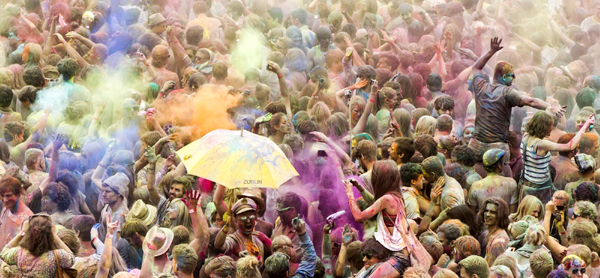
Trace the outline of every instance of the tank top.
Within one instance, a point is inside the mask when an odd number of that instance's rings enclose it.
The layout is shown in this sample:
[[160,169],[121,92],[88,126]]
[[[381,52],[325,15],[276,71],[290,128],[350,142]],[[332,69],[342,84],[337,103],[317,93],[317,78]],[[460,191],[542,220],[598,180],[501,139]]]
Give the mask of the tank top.
[[528,181],[532,183],[539,184],[543,184],[550,180],[550,170],[549,166],[551,159],[551,155],[549,151],[543,156],[536,154],[537,146],[541,140],[537,142],[531,146],[527,146],[527,143],[530,138],[528,135],[521,143],[521,153],[523,157],[524,166],[523,168],[524,174],[524,178]]

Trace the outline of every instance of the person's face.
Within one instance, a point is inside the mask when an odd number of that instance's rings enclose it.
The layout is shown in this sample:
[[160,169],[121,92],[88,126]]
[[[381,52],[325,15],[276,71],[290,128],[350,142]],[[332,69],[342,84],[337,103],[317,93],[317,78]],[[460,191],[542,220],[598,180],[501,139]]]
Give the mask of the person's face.
[[423,179],[424,175],[420,174],[417,179],[411,181],[412,185],[415,189],[419,190],[419,191],[423,189]]
[[584,267],[578,266],[574,266],[571,268],[566,270],[570,275],[571,278],[580,278],[584,277],[585,272],[586,272]]
[[410,12],[403,12],[405,13],[401,13],[401,16],[405,23],[408,24],[412,23],[413,20],[412,15]]
[[184,188],[183,184],[175,183],[173,183],[169,191],[169,199],[172,200],[176,198],[183,198],[184,196]]
[[320,39],[319,42],[320,48],[323,50],[327,50],[329,48],[330,44],[331,43],[330,38],[322,38],[324,39]]
[[531,210],[530,215],[536,218],[538,218],[541,210],[541,209],[539,206],[537,207],[532,211]]
[[465,141],[465,142],[469,142],[472,137],[472,135],[474,128],[472,127],[468,127],[463,130],[463,137]]
[[214,225],[219,228],[223,227],[223,220],[221,216],[217,213],[217,215],[215,219]]
[[114,204],[118,201],[119,195],[115,192],[112,190],[108,188],[103,188],[102,195],[103,200],[105,204],[113,205]]
[[290,257],[290,262],[295,262],[296,260],[296,253],[294,249],[293,244],[291,241],[289,241],[282,245],[276,250],[273,251],[277,251],[282,252],[286,254]]
[[553,202],[556,208],[557,207],[564,207],[567,203],[570,200],[567,198],[561,198],[553,197]]
[[379,263],[379,261],[376,257],[369,254],[366,254],[363,256],[364,268],[367,269],[372,266],[378,263]]
[[383,58],[381,59],[380,59],[377,65],[377,68],[384,68],[389,70],[392,71],[391,67],[388,63],[388,59],[387,58]]
[[511,86],[514,79],[516,77],[514,73],[508,73],[503,76],[503,81],[504,85],[509,86]]
[[134,235],[128,238],[125,238],[131,246],[135,247],[136,248],[141,248],[143,243],[143,242],[140,237],[136,232]]
[[256,215],[255,211],[247,211],[242,213],[235,216],[236,221],[238,230],[244,235],[251,235],[254,230],[255,225],[256,221]]
[[358,104],[356,104],[352,107],[351,114],[352,118],[354,121],[358,121],[362,115],[362,110]]
[[276,129],[280,132],[284,134],[290,134],[291,130],[290,122],[288,121],[287,116],[283,116],[280,123],[279,127]]
[[154,30],[159,34],[163,33],[166,29],[166,23],[162,22],[164,23],[161,23],[156,26],[155,26]]
[[484,224],[488,227],[493,227],[497,225],[498,219],[497,211],[498,209],[496,204],[488,203],[485,208],[484,213]]
[[7,191],[2,195],[2,199],[4,207],[8,209],[12,209],[16,204],[18,200],[18,195],[16,195],[11,192]]
[[294,209],[293,207],[283,211],[278,211],[277,214],[280,219],[282,224],[288,226],[290,226],[292,222],[293,218],[297,217],[297,213],[295,207]]
[[438,232],[437,235],[440,241],[443,245],[444,246],[449,246],[449,242],[447,238],[445,238],[445,233],[443,232]]
[[389,154],[390,154],[390,158],[395,161],[396,161],[400,158],[397,152],[398,152],[398,144],[394,142],[388,150]]
[[298,46],[302,44],[302,36],[300,32],[294,32],[291,37],[292,41],[293,41],[294,45]]
[[42,210],[48,212],[52,212],[56,209],[57,205],[55,202],[53,202],[49,196],[44,196],[42,199]]
[[424,177],[423,182],[424,185],[426,185],[434,183],[436,179],[436,175],[431,173],[424,172],[423,177]]
[[13,32],[9,32],[8,41],[9,39],[9,45],[14,48],[16,48],[21,42],[21,40],[19,36],[17,36],[17,34]]
[[390,106],[391,108],[395,107],[395,106],[397,102],[396,94],[392,94],[389,98],[386,99],[386,102],[389,108]]
[[170,220],[174,220],[177,219],[178,215],[178,209],[176,204],[175,203],[171,203],[171,204],[167,209],[167,216]]
[[208,61],[210,57],[209,56],[208,54],[203,51],[199,51],[196,55],[194,59],[194,63],[198,65],[202,64]]
[[444,114],[448,115],[452,117],[453,111],[453,109],[439,109],[438,112],[439,115],[443,115]]
[[587,117],[579,115],[578,117],[577,115],[576,122],[576,129],[579,130],[581,129],[587,120]]

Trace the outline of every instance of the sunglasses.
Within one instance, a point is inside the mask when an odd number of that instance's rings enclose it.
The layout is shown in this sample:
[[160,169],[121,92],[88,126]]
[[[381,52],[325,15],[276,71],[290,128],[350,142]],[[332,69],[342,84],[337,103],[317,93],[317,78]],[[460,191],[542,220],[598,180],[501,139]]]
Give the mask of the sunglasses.
[[578,273],[585,274],[586,270],[585,268],[573,268],[572,271],[573,274],[577,275]]
[[51,83],[54,83],[58,81],[58,79],[45,78],[45,80]]
[[249,216],[245,216],[237,217],[236,219],[241,222],[253,221],[257,218],[256,217],[255,215],[251,215]]

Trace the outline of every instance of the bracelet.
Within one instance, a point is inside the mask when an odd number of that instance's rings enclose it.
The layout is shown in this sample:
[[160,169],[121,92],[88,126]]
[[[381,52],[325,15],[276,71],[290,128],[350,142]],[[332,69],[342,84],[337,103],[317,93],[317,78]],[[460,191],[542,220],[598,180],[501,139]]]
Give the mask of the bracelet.
[[562,235],[566,235],[568,233],[565,231],[561,232],[560,233],[561,237]]
[[114,237],[113,234],[109,233],[107,233],[107,237],[108,239],[112,239]]
[[24,237],[25,233],[25,231],[22,231],[19,235],[22,237]]
[[164,98],[165,96],[162,92],[158,94],[159,97]]
[[277,75],[278,79],[281,79],[283,76],[283,74],[279,74]]
[[151,244],[149,244],[148,247],[148,249],[156,251],[157,249],[155,245]]
[[369,99],[369,102],[374,103],[375,103],[375,100],[373,99]]
[[108,167],[107,166],[107,165],[101,162],[99,163],[98,164],[98,165],[104,168]]
[[196,212],[196,210],[192,208],[193,209],[189,209],[189,213],[192,214]]
[[95,121],[98,121],[100,119],[97,117],[93,117],[94,122]]

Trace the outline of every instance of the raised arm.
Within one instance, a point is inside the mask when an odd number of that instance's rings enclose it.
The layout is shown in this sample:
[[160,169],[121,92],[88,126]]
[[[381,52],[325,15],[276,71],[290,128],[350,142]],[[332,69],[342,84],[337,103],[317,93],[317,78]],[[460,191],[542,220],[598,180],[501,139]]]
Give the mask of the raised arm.
[[571,39],[562,31],[554,19],[550,19],[550,26],[555,35],[560,39],[562,43],[564,43],[567,47],[572,48],[576,43]]
[[317,258],[316,253],[314,246],[305,230],[305,223],[302,219],[298,219],[297,224],[293,226],[300,241],[300,248],[301,246],[303,256],[299,266],[293,277],[309,278],[314,276],[314,271],[316,267]]
[[279,86],[281,95],[281,99],[284,104],[286,108],[286,114],[289,119],[292,119],[293,115],[292,113],[290,100],[288,88],[286,80],[283,75],[283,73],[281,69],[277,63],[270,61],[268,61],[267,65],[267,69],[277,75],[278,81]]
[[189,210],[192,221],[194,228],[194,238],[189,244],[196,252],[199,255],[201,251],[205,249],[208,245],[209,237],[210,236],[209,231],[208,223],[200,205],[202,201],[201,192],[194,190],[186,192],[185,204]]
[[352,130],[354,134],[358,134],[364,132],[367,124],[375,103],[378,100],[379,88],[377,85],[372,85],[371,88],[371,93],[369,97],[368,101],[362,114],[359,120],[356,125]]
[[357,222],[363,222],[378,214],[381,211],[385,209],[384,201],[388,201],[387,197],[385,196],[376,200],[370,207],[363,211],[361,211],[354,197],[354,193],[352,189],[353,186],[351,182],[347,181],[344,181],[345,189],[348,199],[352,215]]
[[58,20],[58,16],[54,16],[51,20],[52,21],[50,31],[49,29],[48,36],[44,45],[43,52],[44,56],[50,55],[52,51],[53,45],[53,39],[56,28],[56,23]]
[[111,142],[104,156],[94,171],[94,172],[91,179],[94,184],[100,190],[102,190],[102,184],[108,165],[111,161],[113,155],[116,150],[116,142]]
[[497,52],[503,48],[501,45],[502,39],[497,38],[499,37],[495,37],[491,39],[490,44],[490,50],[485,54],[477,60],[473,67],[473,73],[476,74],[481,73],[483,69],[492,56]]
[[107,224],[107,230],[106,237],[104,243],[104,248],[100,259],[98,265],[98,270],[95,278],[108,278],[108,274],[109,274],[112,263],[112,245],[113,245],[112,241],[114,232],[118,227],[118,221],[110,223],[110,214],[108,214],[106,218]]
[[91,49],[95,44],[94,42],[87,38],[83,36],[76,32],[72,31],[70,32],[68,32],[65,36],[68,38],[72,38],[76,39],[80,41],[89,48]]
[[587,120],[581,128],[571,140],[567,143],[562,144],[560,143],[555,143],[551,141],[547,140],[542,140],[538,145],[538,149],[549,151],[571,151],[575,149],[579,144],[581,140],[584,133],[589,129],[590,125],[594,124],[595,114],[591,114]]
[[351,229],[349,225],[345,225],[342,236],[342,243],[336,264],[335,269],[335,277],[344,277],[344,270],[346,265],[347,257],[347,251],[348,245],[354,241],[358,237]]
[[162,233],[156,233],[155,236],[147,241],[148,253],[144,257],[142,264],[142,268],[141,268],[139,277],[156,277],[153,275],[154,271],[154,265],[155,253],[157,249],[157,246],[162,246],[166,239],[166,235]]
[[333,278],[334,276],[332,274],[334,270],[332,264],[332,249],[331,245],[330,232],[333,227],[333,225],[328,223],[324,226],[323,230],[322,253],[322,260],[324,265],[325,271],[325,276],[323,277],[329,278]]
[[158,190],[155,185],[155,169],[158,158],[155,152],[155,147],[148,147],[145,152],[144,156],[145,156],[148,162],[147,171],[147,186],[150,196],[151,201],[154,205],[158,205],[161,199]]
[[55,33],[54,36],[61,42],[69,56],[77,61],[78,65],[82,68],[89,65],[89,63],[68,43],[66,41],[62,35],[58,33]]

